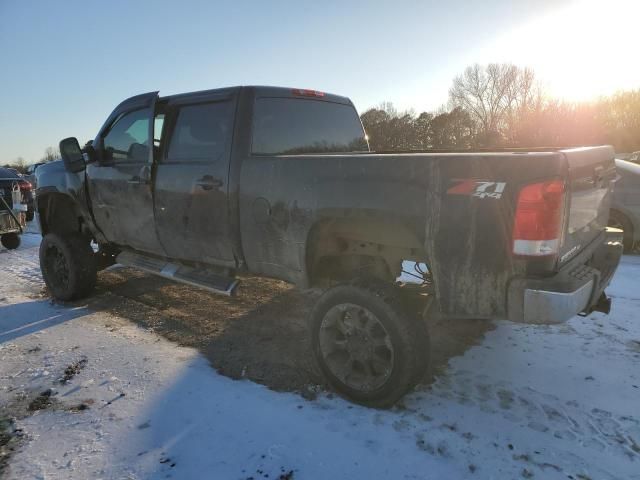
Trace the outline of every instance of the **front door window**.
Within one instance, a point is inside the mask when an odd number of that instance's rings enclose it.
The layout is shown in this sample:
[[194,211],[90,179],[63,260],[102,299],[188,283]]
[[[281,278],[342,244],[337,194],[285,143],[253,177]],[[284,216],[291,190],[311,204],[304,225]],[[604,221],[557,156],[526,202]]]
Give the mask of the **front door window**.
[[149,121],[150,113],[148,108],[128,112],[117,119],[104,138],[105,160],[111,162],[146,162],[149,158]]

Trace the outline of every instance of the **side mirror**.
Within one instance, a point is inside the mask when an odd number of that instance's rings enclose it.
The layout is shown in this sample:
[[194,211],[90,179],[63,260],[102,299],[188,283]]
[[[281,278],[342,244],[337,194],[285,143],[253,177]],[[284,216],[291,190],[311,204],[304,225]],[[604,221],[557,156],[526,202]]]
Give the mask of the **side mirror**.
[[85,162],[84,157],[79,145],[78,140],[74,137],[70,137],[60,141],[59,146],[60,151],[64,164],[66,170],[70,172],[75,173],[85,170]]

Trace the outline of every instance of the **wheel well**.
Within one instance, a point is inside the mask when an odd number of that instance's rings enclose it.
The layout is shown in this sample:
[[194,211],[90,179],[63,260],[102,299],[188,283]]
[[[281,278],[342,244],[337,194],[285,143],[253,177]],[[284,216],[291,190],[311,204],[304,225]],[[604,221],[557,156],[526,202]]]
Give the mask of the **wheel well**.
[[42,234],[53,233],[63,234],[68,233],[86,233],[84,222],[75,202],[67,196],[62,194],[49,194],[37,199],[37,207],[40,218],[40,222]]
[[425,262],[424,249],[416,234],[401,222],[360,219],[333,219],[323,221],[315,225],[309,233],[306,251],[306,266],[310,286],[345,280],[361,276],[371,276],[391,282],[401,274],[402,260],[412,260],[418,262]]

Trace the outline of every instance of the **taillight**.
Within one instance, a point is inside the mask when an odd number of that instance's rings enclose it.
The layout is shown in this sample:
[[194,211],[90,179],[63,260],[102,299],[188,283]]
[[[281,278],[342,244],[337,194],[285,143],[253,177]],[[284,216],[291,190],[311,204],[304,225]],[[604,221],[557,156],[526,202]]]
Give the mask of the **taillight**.
[[320,97],[324,97],[325,96],[324,92],[308,89],[292,89],[292,94],[296,96]]
[[559,179],[553,179],[528,185],[520,189],[514,221],[513,234],[513,253],[517,255],[530,256],[543,256],[554,255],[558,253],[561,245],[563,230],[565,203],[565,182]]

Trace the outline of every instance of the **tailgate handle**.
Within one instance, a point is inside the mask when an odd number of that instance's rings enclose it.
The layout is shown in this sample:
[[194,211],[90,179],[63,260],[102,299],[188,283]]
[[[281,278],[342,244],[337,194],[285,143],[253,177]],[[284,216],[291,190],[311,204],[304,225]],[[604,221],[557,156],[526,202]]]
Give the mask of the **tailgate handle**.
[[223,182],[221,180],[217,179],[210,175],[206,175],[199,179],[195,181],[195,185],[200,187],[204,190],[211,190],[214,188],[218,188],[223,186]]

